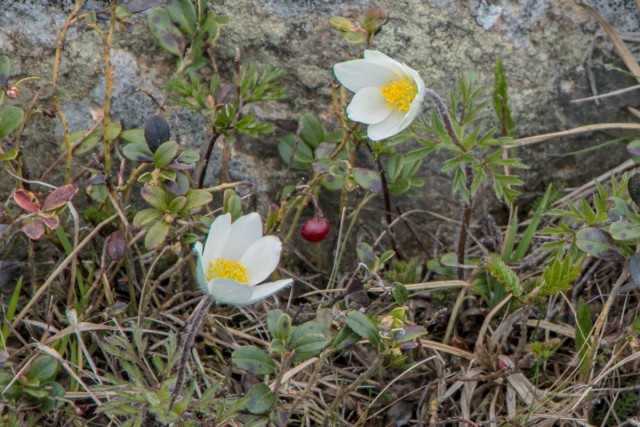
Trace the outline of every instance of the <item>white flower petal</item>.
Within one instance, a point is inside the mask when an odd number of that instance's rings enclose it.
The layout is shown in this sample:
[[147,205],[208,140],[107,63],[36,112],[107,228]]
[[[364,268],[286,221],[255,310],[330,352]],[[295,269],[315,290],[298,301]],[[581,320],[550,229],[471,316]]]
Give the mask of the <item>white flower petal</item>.
[[265,298],[277,292],[283,288],[290,285],[294,281],[291,279],[285,279],[272,282],[266,283],[251,287],[252,291],[252,295],[249,301],[244,304],[251,304],[255,302]]
[[365,60],[366,60],[391,70],[392,72],[400,75],[407,74],[406,69],[411,68],[391,58],[385,54],[376,50],[365,50],[364,55]]
[[196,242],[193,249],[196,256],[196,267],[195,265],[196,273],[196,279],[199,286],[203,292],[208,293],[208,284],[207,282],[202,259],[202,245],[200,242]]
[[353,60],[336,64],[334,67],[334,72],[337,79],[349,90],[353,92],[357,92],[366,87],[381,87],[387,84],[389,80],[394,79],[394,70],[367,60],[360,59],[358,60]]
[[260,217],[257,213],[250,213],[239,218],[231,224],[231,228],[229,236],[227,240],[223,258],[239,261],[243,254],[249,246],[258,240],[262,237],[262,221]]
[[219,216],[212,223],[207,237],[202,256],[205,265],[221,257],[221,255],[225,249],[230,230],[231,230],[231,215],[227,213],[227,214]]
[[279,239],[274,236],[265,236],[260,239],[249,246],[242,256],[239,262],[247,269],[246,274],[250,285],[255,285],[266,279],[276,268],[279,262],[282,245]]
[[351,102],[347,108],[347,112],[350,119],[356,121],[367,124],[378,123],[386,119],[393,111],[387,107],[387,102],[382,94],[380,87],[367,87],[358,91],[353,97]]
[[252,299],[253,292],[251,286],[239,283],[231,279],[225,279],[217,278],[212,280],[208,284],[208,290],[207,294],[213,299],[219,303],[233,305],[242,305],[249,304]]
[[370,124],[367,129],[367,135],[371,140],[376,141],[391,137],[398,133],[412,122],[409,121],[404,127],[400,127],[403,121],[405,114],[401,112],[394,111],[387,119],[379,123]]

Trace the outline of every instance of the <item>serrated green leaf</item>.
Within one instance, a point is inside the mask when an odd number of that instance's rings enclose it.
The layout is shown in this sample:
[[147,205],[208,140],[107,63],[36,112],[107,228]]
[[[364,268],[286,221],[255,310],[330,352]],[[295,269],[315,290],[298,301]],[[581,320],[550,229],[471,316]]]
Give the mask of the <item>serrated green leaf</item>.
[[256,375],[266,375],[274,373],[276,367],[275,363],[269,355],[255,346],[251,345],[238,348],[232,354],[232,361],[237,367],[249,373]]
[[489,272],[492,277],[505,286],[505,288],[515,296],[520,298],[523,294],[523,289],[521,285],[520,280],[514,271],[509,268],[499,256],[494,256],[489,260],[487,262],[487,267]]
[[583,267],[578,263],[574,263],[571,257],[567,256],[560,260],[556,258],[553,262],[545,267],[539,283],[541,286],[539,295],[544,296],[552,295],[572,288],[572,283],[580,276]]
[[373,346],[378,347],[380,344],[380,335],[376,323],[366,315],[358,311],[348,311],[346,318],[346,324],[356,333],[361,337],[368,340]]

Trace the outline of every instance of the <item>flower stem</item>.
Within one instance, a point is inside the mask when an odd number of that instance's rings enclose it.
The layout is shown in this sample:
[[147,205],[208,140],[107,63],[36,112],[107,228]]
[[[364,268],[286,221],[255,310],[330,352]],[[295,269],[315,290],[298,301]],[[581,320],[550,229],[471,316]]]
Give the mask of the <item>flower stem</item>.
[[177,398],[181,391],[185,373],[186,366],[190,350],[201,325],[205,315],[212,304],[212,300],[205,296],[201,300],[190,317],[185,321],[183,340],[180,349],[180,358],[178,362],[178,367],[175,386],[172,392],[171,399],[168,407],[170,411],[177,399]]
[[426,88],[426,93],[430,96],[434,103],[436,109],[442,120],[448,135],[453,143],[460,148],[464,149],[457,136],[454,130],[449,114],[445,105],[441,98],[437,93],[430,89]]

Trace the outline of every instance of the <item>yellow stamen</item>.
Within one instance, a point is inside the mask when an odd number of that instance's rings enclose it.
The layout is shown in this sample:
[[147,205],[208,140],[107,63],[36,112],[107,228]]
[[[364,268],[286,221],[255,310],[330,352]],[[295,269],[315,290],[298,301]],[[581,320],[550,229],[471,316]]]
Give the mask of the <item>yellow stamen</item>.
[[231,279],[243,284],[247,284],[249,281],[246,274],[246,268],[238,262],[231,260],[219,258],[215,263],[210,262],[207,271],[207,281],[217,278]]
[[413,80],[408,76],[404,75],[400,77],[397,75],[394,76],[400,78],[397,80],[389,80],[387,85],[383,86],[381,89],[383,96],[387,102],[387,108],[403,112],[408,111],[411,105],[411,103],[417,94],[417,88]]

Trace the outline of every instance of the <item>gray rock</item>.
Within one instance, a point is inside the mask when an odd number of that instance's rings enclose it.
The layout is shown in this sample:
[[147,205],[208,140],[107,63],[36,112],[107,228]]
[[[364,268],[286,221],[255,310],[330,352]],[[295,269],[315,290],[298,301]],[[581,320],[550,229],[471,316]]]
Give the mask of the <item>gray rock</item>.
[[[428,85],[446,98],[456,78],[464,71],[473,71],[480,83],[491,86],[493,63],[502,55],[510,89],[510,101],[518,136],[528,136],[595,122],[631,120],[623,108],[632,101],[631,95],[604,100],[600,103],[570,104],[572,99],[591,95],[583,58],[599,26],[585,11],[572,2],[525,0],[518,2],[503,0],[481,1],[400,0],[376,2],[391,17],[377,37],[374,47],[418,70]],[[280,135],[295,131],[299,114],[312,111],[333,127],[329,84],[333,79],[332,64],[357,56],[362,47],[347,45],[328,23],[330,16],[341,15],[354,19],[369,5],[369,1],[289,0],[209,1],[214,11],[228,15],[233,21],[223,29],[216,50],[218,65],[224,73],[232,67],[236,48],[241,49],[243,60],[276,66],[286,71],[287,100],[258,106],[253,112],[279,125],[279,132],[258,142],[240,137],[231,166],[232,178],[253,181],[261,210],[279,186],[284,167],[275,150]],[[161,88],[173,69],[173,59],[156,45],[146,29],[145,12],[133,16],[132,32],[116,34],[112,55],[114,78],[112,115],[128,127],[142,127],[146,117],[156,112],[156,105],[140,89],[163,101],[167,95]],[[0,0],[0,53],[9,55],[13,65],[13,79],[37,75],[45,82],[51,79],[53,57],[60,31],[72,7],[69,2]],[[74,26],[68,31],[61,64],[60,87],[66,97],[62,105],[71,130],[88,128],[92,111],[101,106],[105,83],[101,47],[95,33],[84,26]],[[536,195],[549,181],[560,179],[570,185],[590,179],[622,161],[627,156],[622,146],[577,157],[562,154],[603,141],[602,136],[586,135],[580,138],[556,140],[523,150],[518,153],[531,168],[525,175],[530,195]],[[49,166],[49,160],[59,156],[61,127],[53,121],[39,116],[33,118],[22,139],[28,170],[34,178]],[[397,199],[404,210],[417,206],[451,215],[450,178],[438,172],[443,158],[434,156],[424,163],[423,174],[427,180],[423,199]],[[206,119],[190,112],[172,108],[170,122],[174,136],[187,145],[199,147],[208,139]],[[594,71],[600,93],[633,85],[632,80],[604,68],[606,63],[620,64],[608,43],[599,41],[596,45]],[[634,0],[592,2],[624,32],[638,29],[638,10]],[[26,105],[40,85],[32,82],[20,95],[19,104]],[[217,182],[220,152],[216,149],[208,183]],[[4,193],[13,188],[13,180],[4,175],[0,180]],[[51,105],[50,90],[39,100],[41,109]],[[94,1],[89,5],[97,9],[106,3]],[[488,204],[494,208],[498,205],[488,197]]]

